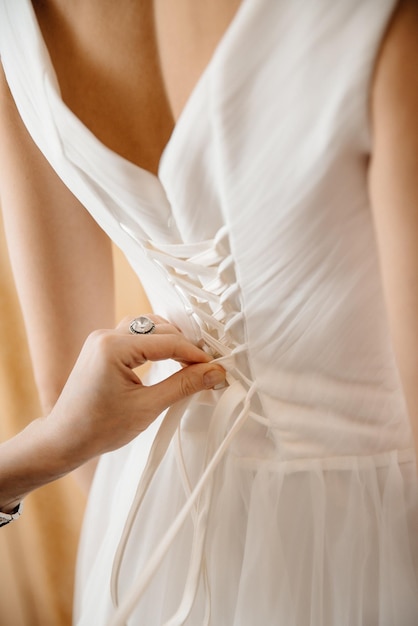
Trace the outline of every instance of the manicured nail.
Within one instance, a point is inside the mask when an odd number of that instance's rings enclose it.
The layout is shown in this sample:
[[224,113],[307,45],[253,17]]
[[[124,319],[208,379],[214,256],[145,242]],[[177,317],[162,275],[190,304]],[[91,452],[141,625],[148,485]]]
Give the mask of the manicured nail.
[[203,379],[206,388],[210,389],[225,382],[225,373],[218,369],[210,370],[204,374]]

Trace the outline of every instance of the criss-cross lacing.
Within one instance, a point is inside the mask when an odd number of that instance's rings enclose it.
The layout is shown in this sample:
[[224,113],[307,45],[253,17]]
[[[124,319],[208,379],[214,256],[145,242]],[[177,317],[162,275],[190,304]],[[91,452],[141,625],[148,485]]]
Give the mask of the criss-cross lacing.
[[[113,602],[118,609],[111,623],[112,626],[124,625],[159,566],[185,521],[191,514],[194,530],[189,568],[183,596],[176,612],[165,622],[165,626],[183,625],[192,608],[200,580],[204,580],[206,604],[203,626],[210,624],[210,591],[206,573],[204,550],[207,521],[212,499],[213,477],[216,468],[249,416],[261,423],[265,420],[251,409],[251,400],[256,389],[249,375],[246,355],[247,347],[241,309],[241,295],[235,276],[233,259],[230,252],[227,231],[224,226],[213,239],[195,244],[156,244],[150,241],[145,246],[150,258],[161,267],[183,301],[186,312],[193,320],[197,333],[214,358],[214,362],[221,363],[227,371],[228,386],[223,390],[214,408],[207,435],[204,469],[196,484],[192,487],[182,450],[180,422],[190,400],[186,399],[170,408],[166,414],[155,439],[124,528],[116,554],[112,574],[111,587]],[[118,582],[123,557],[134,522],[149,485],[176,432],[174,449],[187,500],[174,520],[123,600],[119,602]]]

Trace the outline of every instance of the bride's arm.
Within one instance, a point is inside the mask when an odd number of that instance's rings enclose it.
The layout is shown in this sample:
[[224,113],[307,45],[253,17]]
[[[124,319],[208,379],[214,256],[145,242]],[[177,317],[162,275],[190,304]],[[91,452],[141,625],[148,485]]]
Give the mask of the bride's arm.
[[114,307],[112,257],[110,242],[88,213],[60,180],[31,140],[17,112],[0,66],[0,199],[13,271],[25,321],[36,380],[44,409],[48,410],[55,402],[75,361],[86,336],[94,329],[115,326]]
[[415,447],[418,452],[418,3],[413,0],[407,0],[401,4],[395,15],[383,46],[377,66],[372,94],[373,150],[370,172],[370,185],[386,300],[395,351],[415,439]]
[[[87,335],[96,328],[108,328],[115,325],[111,244],[106,236],[57,176],[34,144],[19,117],[0,66],[0,199],[13,271],[24,317],[36,381],[44,413],[47,414],[57,399]],[[84,483],[91,474],[91,469],[86,468],[78,475]]]

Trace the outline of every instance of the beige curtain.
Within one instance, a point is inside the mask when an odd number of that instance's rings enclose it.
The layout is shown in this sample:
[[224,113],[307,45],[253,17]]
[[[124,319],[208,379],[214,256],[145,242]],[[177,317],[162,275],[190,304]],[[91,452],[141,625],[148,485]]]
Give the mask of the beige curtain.
[[[0,530],[0,626],[69,626],[71,619],[73,584],[76,549],[84,505],[84,497],[71,477],[67,477],[37,491],[26,498],[23,516],[16,522]],[[29,421],[40,414],[40,410],[29,359],[22,319],[10,270],[3,230],[0,223],[0,441],[8,438],[24,427]],[[136,278],[119,251],[114,253],[117,294],[117,317],[149,311],[149,306]]]

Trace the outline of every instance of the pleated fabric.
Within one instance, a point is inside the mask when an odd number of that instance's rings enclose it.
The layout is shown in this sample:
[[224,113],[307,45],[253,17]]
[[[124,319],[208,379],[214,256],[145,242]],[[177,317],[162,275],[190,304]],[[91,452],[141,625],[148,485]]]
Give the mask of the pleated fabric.
[[[372,146],[368,109],[371,76],[382,39],[395,7],[394,0],[317,0],[307,3],[271,0],[244,1],[187,102],[163,155],[156,177],[107,150],[63,104],[53,69],[28,0],[1,1],[0,43],[2,63],[20,113],[32,136],[59,175],[124,252],[141,277],[154,310],[174,321],[191,340],[202,341],[228,372],[226,389],[202,393],[172,408],[133,443],[101,459],[85,521],[78,570],[75,624],[225,626],[414,626],[418,620],[418,492],[415,456],[406,408],[389,337],[367,185],[367,162]],[[148,373],[152,383],[173,369],[162,363]]]

